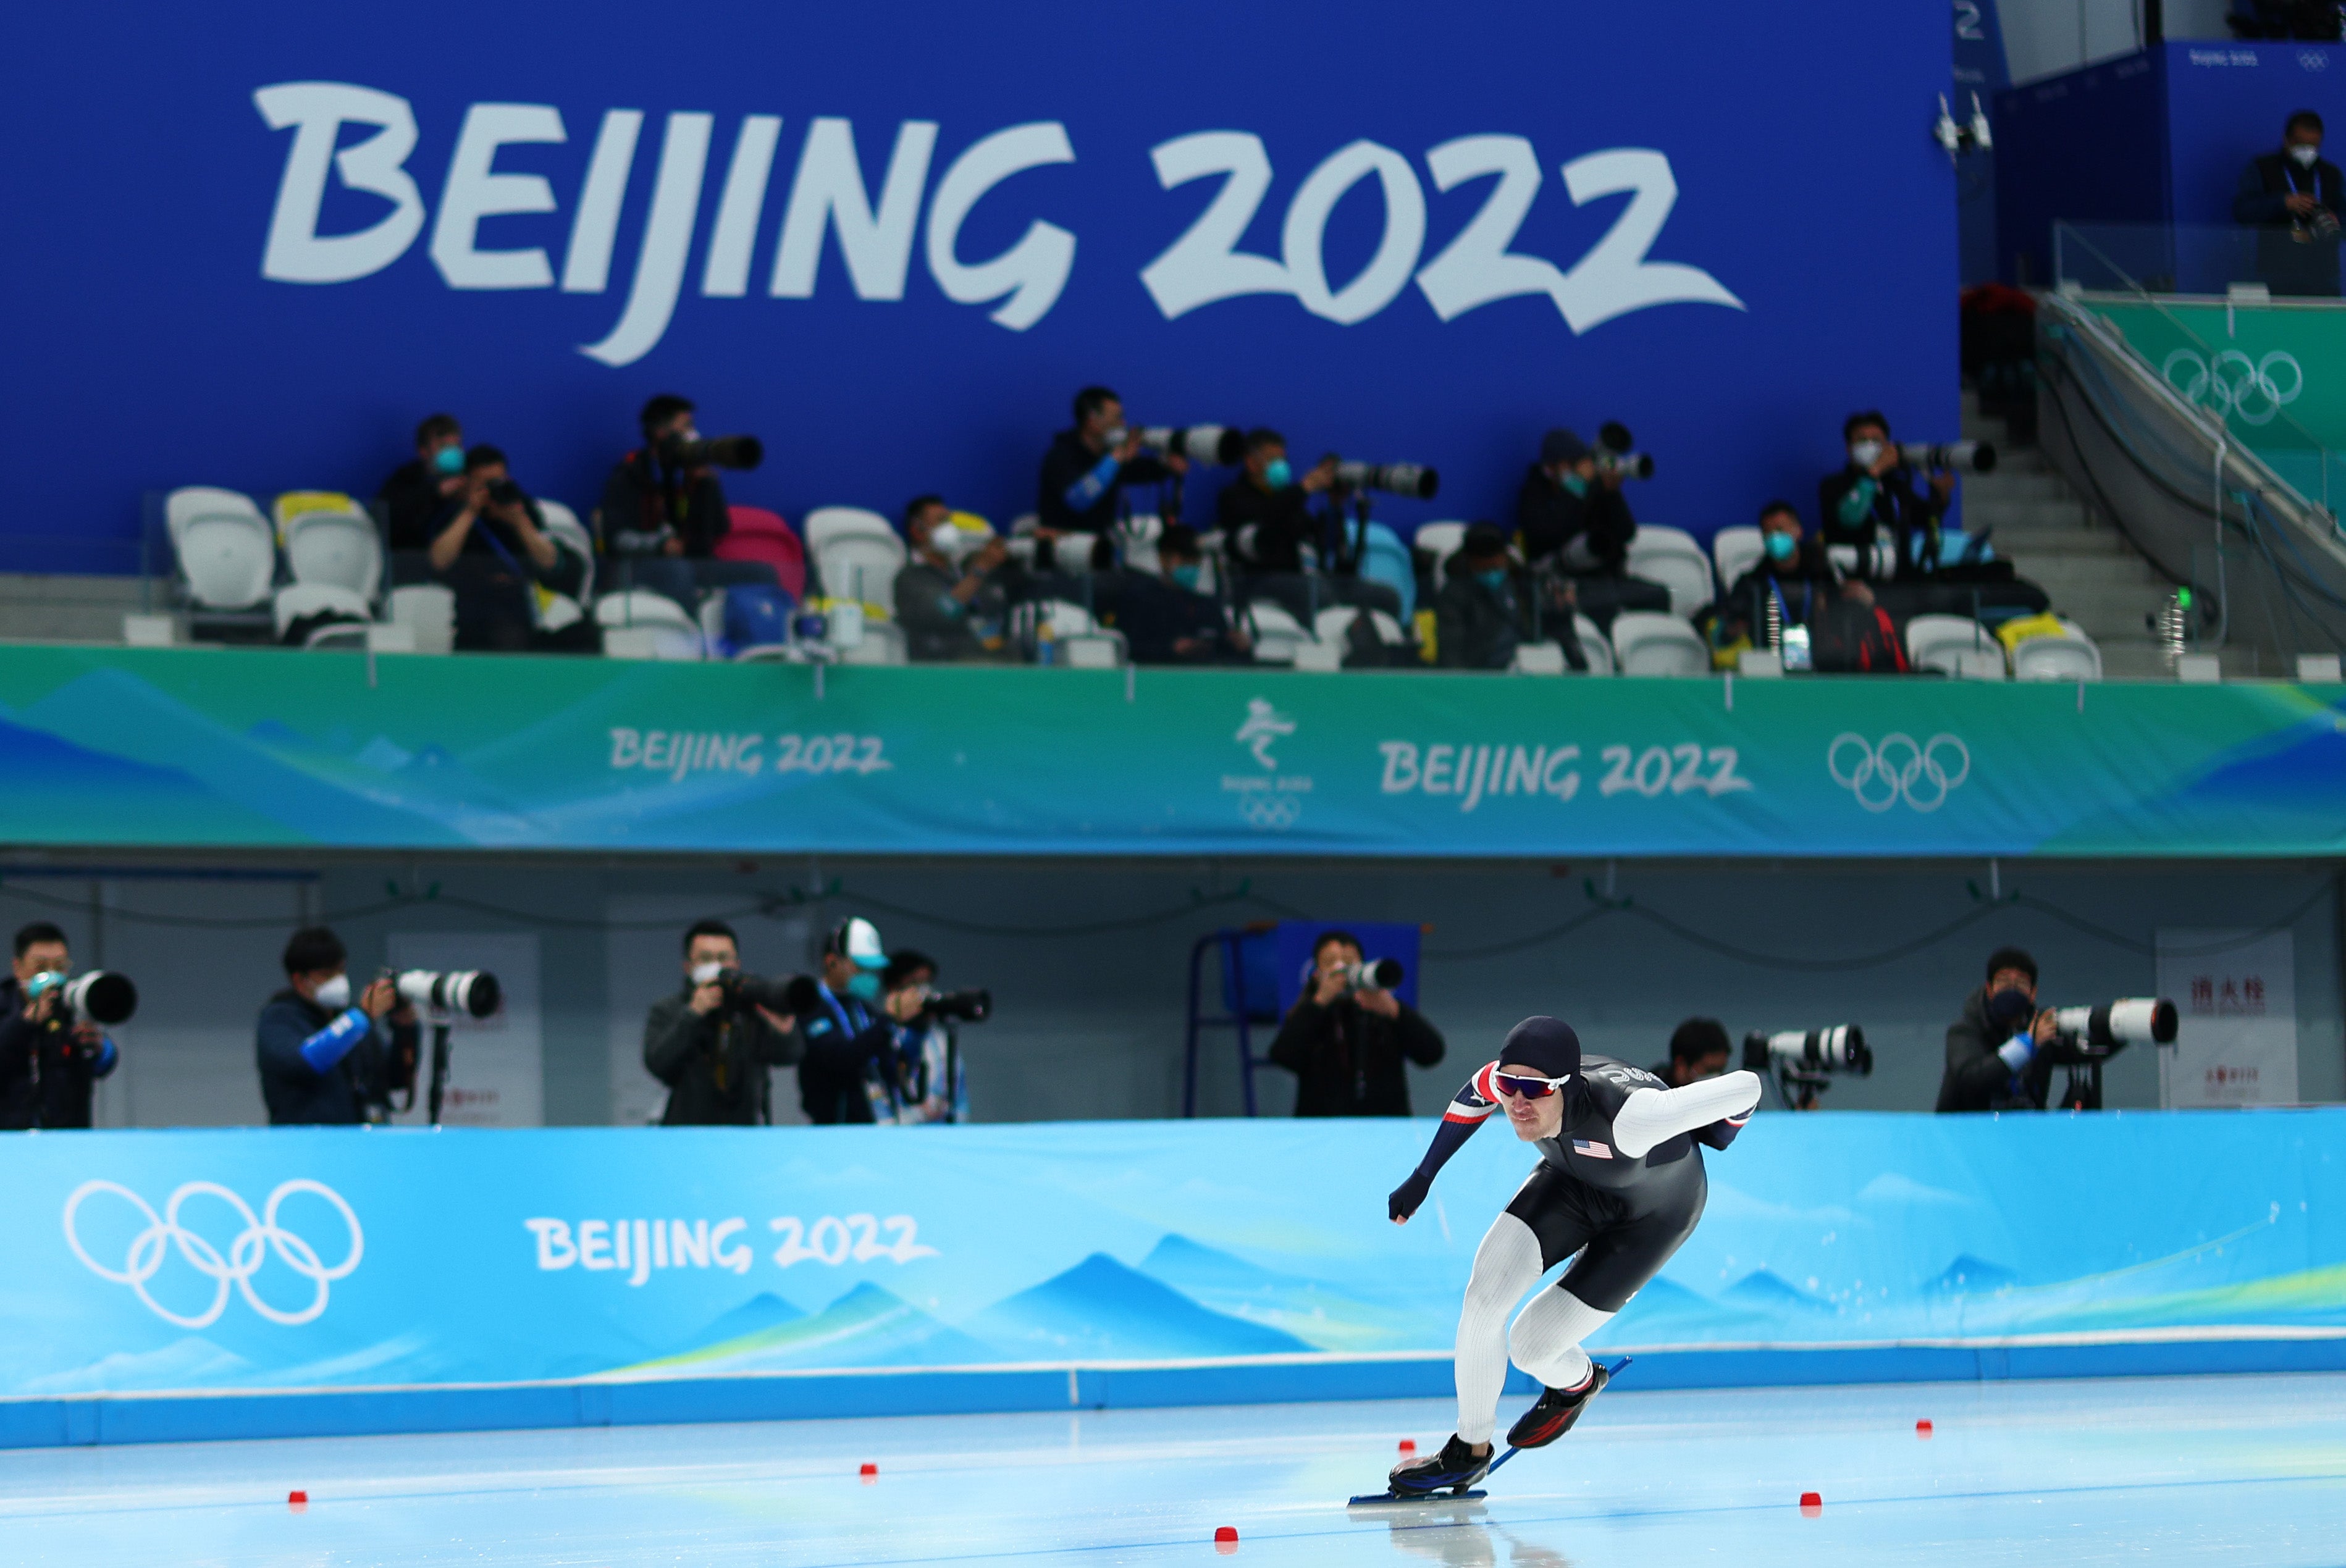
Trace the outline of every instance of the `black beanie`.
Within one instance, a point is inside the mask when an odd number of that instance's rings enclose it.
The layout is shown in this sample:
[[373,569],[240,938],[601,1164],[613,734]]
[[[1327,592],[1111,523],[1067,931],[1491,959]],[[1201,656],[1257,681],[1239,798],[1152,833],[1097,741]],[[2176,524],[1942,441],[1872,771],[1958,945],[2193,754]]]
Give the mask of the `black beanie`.
[[1517,1065],[1532,1068],[1545,1077],[1561,1078],[1578,1074],[1582,1052],[1575,1031],[1568,1024],[1550,1016],[1535,1016],[1522,1021],[1511,1030],[1498,1057],[1500,1066]]

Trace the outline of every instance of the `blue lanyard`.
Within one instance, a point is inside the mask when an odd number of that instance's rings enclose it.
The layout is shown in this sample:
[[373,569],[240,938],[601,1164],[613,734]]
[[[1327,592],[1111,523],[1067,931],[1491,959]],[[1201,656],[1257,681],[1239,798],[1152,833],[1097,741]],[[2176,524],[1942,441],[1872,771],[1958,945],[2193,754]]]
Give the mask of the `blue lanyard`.
[[845,1036],[852,1039],[860,1033],[871,1022],[868,1011],[859,1001],[852,1003],[861,1022],[852,1022],[845,1005],[829,987],[827,983],[817,980],[818,993]]

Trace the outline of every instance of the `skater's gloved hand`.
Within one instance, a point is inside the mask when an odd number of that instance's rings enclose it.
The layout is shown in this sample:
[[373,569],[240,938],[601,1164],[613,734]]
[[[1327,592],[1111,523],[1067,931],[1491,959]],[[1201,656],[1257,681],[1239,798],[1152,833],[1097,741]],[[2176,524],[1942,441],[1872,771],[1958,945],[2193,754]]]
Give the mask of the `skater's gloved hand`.
[[1423,1203],[1430,1190],[1431,1177],[1421,1170],[1416,1170],[1389,1196],[1389,1216],[1395,1224],[1405,1223]]

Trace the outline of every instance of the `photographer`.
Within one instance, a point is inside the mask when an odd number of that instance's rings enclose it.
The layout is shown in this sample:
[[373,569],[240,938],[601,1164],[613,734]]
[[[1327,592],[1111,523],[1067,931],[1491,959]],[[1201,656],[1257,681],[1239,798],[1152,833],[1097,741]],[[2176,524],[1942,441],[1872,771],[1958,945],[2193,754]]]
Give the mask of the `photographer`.
[[[1377,609],[1398,618],[1401,600],[1391,585],[1358,578],[1356,561],[1331,561],[1323,545],[1332,535],[1341,535],[1342,515],[1337,493],[1339,459],[1331,454],[1298,477],[1293,472],[1283,436],[1274,430],[1258,428],[1248,433],[1241,473],[1222,489],[1217,503],[1217,524],[1226,538],[1242,601],[1266,597],[1282,606],[1309,629],[1319,610],[1341,605]],[[1311,504],[1316,495],[1329,503],[1317,512]]]
[[415,457],[391,473],[376,496],[385,511],[389,548],[397,551],[422,551],[429,548],[434,534],[433,525],[449,502],[457,498],[464,487],[464,456],[462,427],[453,415],[436,412],[422,421],[414,433]]
[[1437,663],[1443,667],[1494,670],[1509,669],[1519,647],[1529,636],[1525,575],[1512,559],[1504,536],[1495,525],[1480,521],[1467,528],[1461,550],[1443,567],[1445,580],[1435,600]]
[[967,1120],[967,1097],[955,1021],[982,1022],[991,1013],[991,997],[983,991],[940,995],[934,989],[937,962],[915,950],[901,950],[892,957],[882,976],[883,992],[891,999],[911,993],[920,1008],[899,1030],[893,1075],[888,1084],[892,1119],[902,1125],[955,1123]]
[[643,1048],[644,1066],[670,1090],[661,1125],[755,1125],[771,1123],[770,1067],[795,1064],[800,1056],[796,1021],[729,995],[720,975],[740,968],[735,932],[720,921],[702,920],[687,930],[683,944],[684,985],[678,993],[656,1002],[646,1018]]
[[505,453],[495,446],[478,445],[464,455],[462,488],[445,503],[432,526],[427,557],[434,575],[455,595],[455,647],[462,651],[597,651],[594,624],[581,621],[555,634],[538,630],[536,598],[537,587],[573,593],[581,585],[584,564],[565,556],[546,534],[536,504],[511,477]]
[[119,1062],[117,1048],[94,1022],[76,1023],[58,985],[50,984],[27,1003],[26,991],[39,975],[70,975],[72,966],[66,936],[55,924],[36,921],[15,932],[11,975],[0,984],[0,1130],[88,1128],[92,1124],[93,1083],[111,1074]]
[[[2241,170],[2232,205],[2235,222],[2258,229],[2258,270],[2274,296],[2333,297],[2340,293],[2341,213],[2346,211],[2346,190],[2339,167],[2320,158],[2325,128],[2319,114],[2301,109],[2288,117],[2281,148],[2255,158]],[[2329,25],[2337,25],[2334,11]]]
[[1822,545],[1807,537],[1800,516],[1787,501],[1766,503],[1759,517],[1764,552],[1706,615],[1709,639],[1715,650],[1767,647],[1783,656],[1784,668],[1856,673],[1904,673],[1909,669],[1902,640],[1866,582],[1841,578]]
[[637,559],[704,559],[730,528],[726,495],[712,466],[682,466],[670,460],[673,444],[699,440],[694,425],[695,403],[680,396],[661,393],[651,398],[638,413],[644,444],[624,455],[607,480],[599,512],[604,550],[614,556]]
[[1884,536],[1895,545],[1898,575],[1913,575],[1935,567],[1940,523],[1953,494],[1955,476],[1943,471],[1929,475],[1926,493],[1915,489],[1916,474],[1891,438],[1888,419],[1876,410],[1851,414],[1843,423],[1848,459],[1843,468],[1820,481],[1820,512],[1823,544],[1856,545],[1859,554],[1856,575],[1876,575],[1872,546]]
[[1684,1021],[1672,1034],[1668,1060],[1653,1067],[1650,1072],[1670,1087],[1682,1087],[1691,1084],[1721,1076],[1729,1070],[1733,1052],[1727,1031],[1719,1020],[1694,1016]]
[[1199,591],[1203,562],[1196,531],[1179,523],[1167,525],[1158,542],[1160,575],[1130,575],[1120,595],[1115,626],[1125,636],[1133,662],[1139,665],[1213,664],[1243,661],[1252,646],[1245,631],[1232,626],[1224,606],[1214,596]]
[[990,538],[958,563],[937,546],[938,532],[951,527],[950,511],[943,498],[933,494],[916,498],[906,506],[904,524],[912,555],[894,580],[893,593],[898,622],[905,633],[909,657],[915,662],[1015,662],[1019,655],[1004,634],[1011,587],[1021,575],[1001,538]]
[[[1040,543],[1035,562],[1035,571],[1079,574],[1090,569],[1092,562],[1056,560],[1055,546],[1062,533],[1088,533],[1105,539],[1121,516],[1122,490],[1127,485],[1155,484],[1188,473],[1186,458],[1149,453],[1136,432],[1126,424],[1122,402],[1114,391],[1097,385],[1082,388],[1073,402],[1074,426],[1056,435],[1042,462],[1038,485],[1035,537]],[[1167,507],[1166,522],[1175,521],[1175,507]]]
[[1637,526],[1622,490],[1625,470],[1599,465],[1595,453],[1572,431],[1560,428],[1548,431],[1542,440],[1539,459],[1529,469],[1519,489],[1515,522],[1526,562],[1538,573],[1559,575],[1573,585],[1575,601],[1605,631],[1620,609],[1669,611],[1670,602],[1667,587],[1624,573],[1626,555]]
[[257,1053],[262,1093],[271,1125],[355,1124],[387,1121],[393,1090],[413,1094],[420,1038],[414,1010],[401,999],[388,976],[370,983],[353,1002],[344,943],[327,927],[307,927],[293,932],[281,957],[289,986],[270,998],[257,1020]]
[[834,927],[825,941],[820,979],[804,986],[798,1018],[803,1046],[799,1070],[802,1106],[810,1121],[819,1125],[876,1122],[875,1105],[887,1105],[900,1061],[897,1024],[909,1023],[923,1009],[925,994],[911,988],[883,994],[882,974],[889,963],[877,930],[869,921],[852,917]]
[[1972,993],[1946,1033],[1946,1065],[1935,1108],[1940,1113],[2045,1108],[2057,1029],[2055,1012],[2036,1007],[2038,965],[2025,950],[2005,946],[1989,955],[1985,983]]
[[1404,1063],[1431,1066],[1443,1061],[1446,1043],[1428,1021],[1389,992],[1360,983],[1363,952],[1356,937],[1338,930],[1321,934],[1313,949],[1314,968],[1304,992],[1285,1019],[1269,1052],[1270,1061],[1298,1075],[1296,1116],[1406,1116],[1412,1114]]

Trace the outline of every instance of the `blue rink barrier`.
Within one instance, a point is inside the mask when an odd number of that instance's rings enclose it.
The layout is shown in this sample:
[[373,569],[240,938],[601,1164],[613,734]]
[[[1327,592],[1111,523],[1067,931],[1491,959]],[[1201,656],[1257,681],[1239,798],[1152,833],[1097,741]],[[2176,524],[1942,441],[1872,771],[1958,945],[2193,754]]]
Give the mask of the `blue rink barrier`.
[[[1047,1124],[948,1129],[586,1129],[511,1132],[317,1130],[52,1134],[0,1141],[0,1252],[12,1265],[0,1282],[0,1446],[1428,1396],[1447,1393],[1456,1306],[1476,1242],[1526,1168],[1525,1150],[1494,1127],[1454,1159],[1410,1227],[1387,1223],[1382,1195],[1422,1152],[1427,1122]],[[1697,1234],[1594,1343],[1636,1353],[1640,1388],[2346,1369],[2346,1110],[1971,1118],[1857,1114],[1760,1117],[1729,1152],[1707,1156],[1712,1196]]]

